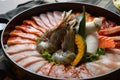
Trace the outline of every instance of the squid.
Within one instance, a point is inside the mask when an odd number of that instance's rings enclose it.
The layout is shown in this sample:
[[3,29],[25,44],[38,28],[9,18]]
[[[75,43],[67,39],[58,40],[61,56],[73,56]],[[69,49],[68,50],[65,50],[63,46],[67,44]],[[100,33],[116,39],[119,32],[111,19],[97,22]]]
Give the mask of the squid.
[[90,22],[86,22],[86,34],[90,34],[100,29],[102,25],[102,19],[100,18],[94,18],[94,20]]
[[96,53],[96,52],[98,48],[98,35],[97,30],[99,30],[102,25],[102,19],[100,18],[96,18],[91,22],[87,22],[86,25],[86,35],[87,33],[86,37],[87,51],[87,53],[92,53],[92,54]]

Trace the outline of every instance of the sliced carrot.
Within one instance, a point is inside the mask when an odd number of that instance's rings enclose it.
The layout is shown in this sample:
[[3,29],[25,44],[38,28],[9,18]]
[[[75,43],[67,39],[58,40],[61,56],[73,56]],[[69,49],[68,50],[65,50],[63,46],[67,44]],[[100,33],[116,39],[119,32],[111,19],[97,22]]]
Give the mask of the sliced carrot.
[[99,40],[98,47],[103,48],[115,48],[115,43],[113,39],[109,37],[105,36],[99,36],[98,39]]

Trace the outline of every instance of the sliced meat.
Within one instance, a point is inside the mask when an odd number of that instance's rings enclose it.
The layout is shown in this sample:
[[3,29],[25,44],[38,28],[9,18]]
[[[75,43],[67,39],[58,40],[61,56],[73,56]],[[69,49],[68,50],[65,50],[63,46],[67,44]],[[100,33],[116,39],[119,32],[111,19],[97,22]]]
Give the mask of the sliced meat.
[[120,55],[119,54],[109,53],[104,53],[106,54],[101,56],[98,58],[100,59],[94,62],[92,62],[86,63],[86,66],[90,73],[94,76],[96,76],[107,73],[111,71],[120,67]]
[[19,52],[30,50],[36,50],[36,44],[18,44],[14,45],[11,45],[6,48],[6,52],[9,54],[13,54]]
[[88,78],[92,77],[92,76],[87,69],[83,63],[82,65],[81,65],[77,67],[76,68],[76,69],[78,73],[79,78]]
[[115,48],[120,49],[120,41],[115,41]]
[[57,23],[53,14],[53,12],[47,12],[47,16],[50,22],[54,27],[55,25],[56,27]]
[[12,36],[16,36],[21,37],[27,39],[34,40],[34,42],[37,38],[37,36],[33,34],[22,32],[24,31],[18,30],[14,30],[9,34]]
[[36,50],[32,51],[26,51],[15,53],[17,54],[10,55],[11,58],[17,62],[21,60],[26,57],[31,56],[41,56],[40,52],[39,54]]
[[[100,57],[98,61],[95,62],[101,65],[104,65],[105,66],[111,70],[113,70],[120,67],[120,57],[119,50],[117,49],[108,49],[110,50],[114,50],[109,52],[107,51],[106,50],[106,54],[101,56]],[[117,53],[117,51],[118,51],[118,52]],[[111,54],[111,52],[112,52],[112,53]]]
[[51,68],[51,72],[50,70],[49,76],[55,77],[58,78],[66,78],[66,69],[64,65],[55,65]]
[[116,23],[106,19],[105,17],[101,17],[103,21],[102,20],[102,24],[101,29],[111,28],[116,26]]
[[53,62],[49,63],[48,63],[44,65],[43,65],[37,73],[41,75],[44,74],[42,75],[47,75],[48,77],[49,72],[50,74],[51,69],[54,64]]
[[112,70],[103,65],[98,64],[94,62],[88,62],[90,63],[86,63],[86,67],[92,76],[96,76],[107,73],[108,72]]
[[33,16],[32,18],[36,23],[38,25],[46,30],[49,30],[50,28],[46,26],[40,18],[41,17]]
[[46,32],[46,30],[35,23],[34,21],[30,20],[24,20],[24,24],[25,23],[32,26],[38,30],[39,30],[44,33]]
[[94,20],[94,17],[92,16],[90,15],[92,14],[86,13],[86,22],[90,22]]
[[74,68],[76,67],[71,66],[67,68],[66,74],[66,78],[82,78],[78,76],[78,71]]
[[36,42],[32,40],[26,39],[19,37],[9,37],[7,43],[9,45],[22,44],[36,44]]
[[32,56],[28,57],[17,62],[18,64],[24,67],[26,67],[30,65],[39,61],[43,60],[43,58],[41,57],[35,57]]
[[78,12],[74,14],[77,16],[79,16],[83,14]]
[[112,36],[109,38],[111,38],[115,41],[120,41],[120,36]]
[[37,72],[43,65],[48,64],[48,62],[44,60],[43,60],[36,62],[26,67],[26,69],[34,72]]
[[105,59],[103,58],[109,59],[114,62],[120,62],[120,54],[117,54],[113,53],[115,54],[111,53],[107,53],[104,55],[99,57],[101,58],[98,60]]
[[40,14],[40,18],[46,26],[47,26],[51,29],[55,27],[50,23],[50,22],[46,14]]
[[16,26],[16,29],[24,31],[24,32],[34,34],[38,36],[41,36],[43,33],[35,28],[29,25],[19,25],[21,26]]
[[117,68],[120,67],[120,64],[117,64],[117,62],[114,62],[108,58],[106,58],[96,61],[96,63],[101,65],[102,66],[103,65],[112,70]]
[[113,54],[119,54],[120,56],[120,49],[113,48],[111,49],[107,49],[106,52]]
[[11,56],[10,54],[11,59],[12,59],[17,62],[24,59],[28,57],[28,56],[21,55],[17,56]]
[[53,14],[57,23],[58,26],[61,22],[62,22],[63,18],[62,14],[64,13],[59,11],[54,11]]

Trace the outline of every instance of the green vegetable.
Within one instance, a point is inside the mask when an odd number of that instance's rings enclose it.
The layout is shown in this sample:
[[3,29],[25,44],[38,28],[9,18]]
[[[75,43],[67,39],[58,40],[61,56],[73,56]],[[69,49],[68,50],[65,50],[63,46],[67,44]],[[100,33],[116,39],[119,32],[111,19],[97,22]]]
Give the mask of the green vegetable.
[[79,32],[78,32],[85,40],[85,36],[86,34],[85,35],[86,31],[86,24],[85,11],[85,7],[83,5],[83,8],[82,19],[80,23]]
[[100,55],[104,55],[105,53],[105,49],[103,48],[98,48],[96,55],[97,53],[100,57]]
[[99,59],[99,55],[100,56],[105,54],[105,49],[103,48],[98,48],[96,54],[94,54],[88,53],[84,55],[83,61],[86,62],[90,62],[95,61]]
[[39,44],[40,42],[40,37],[37,37],[36,42],[36,44]]
[[53,61],[51,57],[53,56],[48,52],[47,53],[46,51],[42,53],[42,57],[43,57],[50,62],[52,62]]
[[44,40],[44,35],[41,35],[37,37],[36,40],[36,44],[38,44],[42,41]]
[[76,17],[78,21],[78,24],[76,26],[78,29],[77,33],[80,34],[85,40],[86,32],[86,22],[85,11],[85,7],[83,5],[83,11],[81,16]]

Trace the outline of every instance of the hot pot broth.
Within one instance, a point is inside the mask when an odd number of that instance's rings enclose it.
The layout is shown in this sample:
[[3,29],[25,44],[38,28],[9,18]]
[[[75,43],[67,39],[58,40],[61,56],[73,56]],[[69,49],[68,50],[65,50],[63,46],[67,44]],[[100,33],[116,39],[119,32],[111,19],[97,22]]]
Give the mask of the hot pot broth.
[[104,74],[109,72],[119,67],[120,67],[119,60],[120,62],[120,57],[119,42],[120,38],[119,36],[120,26],[113,22],[108,20],[104,17],[96,17],[86,12],[85,14],[86,16],[86,21],[85,26],[86,24],[85,33],[85,39],[79,32],[79,27],[76,25],[79,23],[80,17],[78,19],[78,16],[83,16],[83,14],[79,12],[75,13],[66,12],[54,11],[53,12],[49,12],[43,13],[38,16],[32,16],[32,18],[28,20],[24,20],[22,25],[17,25],[14,30],[10,33],[10,36],[7,42],[7,46],[6,50],[10,57],[20,65],[25,68],[40,75],[44,75],[53,77],[58,78],[87,78],[96,76]]

